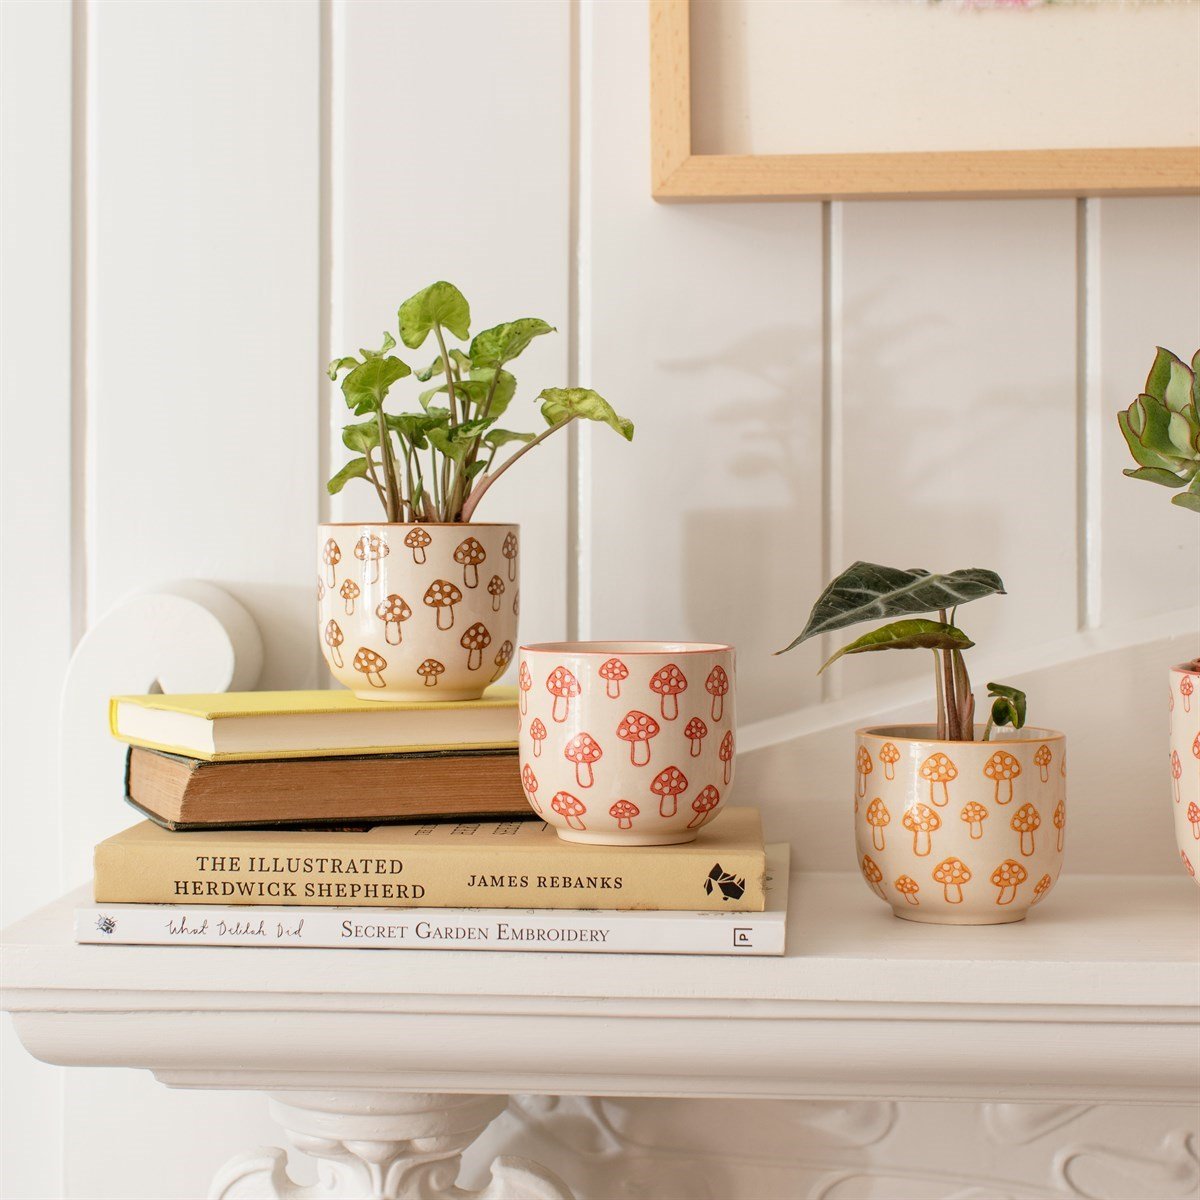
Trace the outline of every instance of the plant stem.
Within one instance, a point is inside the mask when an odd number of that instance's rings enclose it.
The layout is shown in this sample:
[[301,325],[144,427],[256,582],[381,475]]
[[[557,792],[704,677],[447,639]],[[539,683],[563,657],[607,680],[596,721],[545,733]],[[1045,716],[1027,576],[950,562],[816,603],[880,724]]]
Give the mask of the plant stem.
[[[454,373],[440,325],[435,322],[433,328],[442,359],[452,426],[457,426],[460,422]],[[450,458],[443,456],[441,479],[441,519],[447,521],[452,519],[447,505],[450,497]],[[465,402],[462,420],[467,416]]]
[[942,669],[938,653],[935,649],[933,653],[936,696],[936,735],[939,740],[946,740],[947,734],[947,727],[945,711],[945,700],[942,677]]
[[375,488],[380,501],[384,507],[386,513],[387,503],[386,496],[384,490],[379,481],[375,468],[375,464],[371,456],[369,450],[365,456],[367,464],[367,473],[369,481]]
[[387,522],[394,522],[398,520],[400,507],[399,485],[396,476],[396,470],[390,435],[382,405],[381,399],[376,414],[386,492],[386,498],[384,503]]
[[501,464],[495,473],[484,473],[478,477],[478,482],[464,502],[462,510],[462,520],[467,521],[478,505],[484,494],[514,463],[556,431],[566,427],[575,417],[571,416],[549,427],[531,441],[524,445]]
[[962,740],[974,741],[974,699],[966,666],[961,651],[956,649],[951,651],[951,655],[958,697],[960,733]]
[[[945,696],[944,705],[947,722],[947,736],[949,740],[961,740],[961,733],[959,725],[959,713],[952,659],[949,651],[941,651],[941,661],[944,680]],[[944,608],[939,611],[939,620],[944,624],[948,624],[948,614]]]

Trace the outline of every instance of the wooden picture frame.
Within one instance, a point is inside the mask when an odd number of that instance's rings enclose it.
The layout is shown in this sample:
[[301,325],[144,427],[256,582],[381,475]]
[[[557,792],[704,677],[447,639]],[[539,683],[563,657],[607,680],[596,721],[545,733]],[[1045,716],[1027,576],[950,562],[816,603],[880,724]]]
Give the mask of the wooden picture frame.
[[753,200],[1118,195],[1200,193],[1200,146],[1027,150],[737,155],[692,153],[691,111],[690,0],[650,0],[650,123],[652,196],[661,201]]

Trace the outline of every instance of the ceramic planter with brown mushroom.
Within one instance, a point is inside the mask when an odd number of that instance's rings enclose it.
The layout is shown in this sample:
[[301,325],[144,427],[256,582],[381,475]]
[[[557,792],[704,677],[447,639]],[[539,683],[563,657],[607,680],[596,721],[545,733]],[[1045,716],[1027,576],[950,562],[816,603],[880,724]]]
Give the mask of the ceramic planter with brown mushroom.
[[1026,699],[1018,689],[989,682],[990,713],[982,724],[975,720],[975,701],[963,653],[974,644],[957,625],[956,609],[964,603],[1005,592],[997,574],[977,567],[943,574],[857,562],[828,586],[815,605],[805,627],[787,651],[814,636],[872,620],[889,621],[836,652],[821,669],[843,656],[898,649],[924,649],[932,654],[937,721],[927,724],[868,727],[858,731],[854,751],[854,814],[859,868],[869,888],[905,920],[945,924],[996,924],[1021,920],[1055,886],[1063,860],[1066,808],[1065,738],[1059,732],[1025,726]]
[[[478,506],[495,482],[534,448],[576,419],[599,421],[631,440],[634,427],[595,392],[584,388],[547,388],[536,396],[546,428],[535,434],[500,427],[516,393],[516,380],[506,367],[538,337],[554,331],[546,321],[528,317],[494,326],[471,337],[469,304],[455,286],[440,280],[407,299],[398,310],[398,335],[405,346],[415,351],[431,340],[437,349],[430,363],[417,371],[391,353],[398,342],[387,332],[381,348],[337,359],[328,368],[358,421],[343,428],[343,443],[353,456],[326,485],[336,495],[352,480],[364,480],[383,509],[383,520],[320,525],[317,540],[317,590],[321,647],[333,676],[363,699],[435,702],[474,699],[506,671],[515,654],[520,604],[520,531],[516,525],[479,523]],[[392,385],[409,376],[427,385],[413,410],[394,414],[384,408]]]

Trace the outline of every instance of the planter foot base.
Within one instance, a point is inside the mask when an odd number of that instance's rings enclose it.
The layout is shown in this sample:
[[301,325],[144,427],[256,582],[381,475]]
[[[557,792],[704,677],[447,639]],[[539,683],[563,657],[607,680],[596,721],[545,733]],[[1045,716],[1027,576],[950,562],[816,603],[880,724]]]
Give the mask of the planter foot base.
[[900,919],[912,922],[945,925],[973,926],[1015,923],[1024,920],[1027,915],[1027,910],[1017,910],[1011,913],[1003,913],[999,911],[995,914],[977,915],[964,914],[960,916],[945,912],[925,911],[911,906],[905,909],[893,907],[893,914]]

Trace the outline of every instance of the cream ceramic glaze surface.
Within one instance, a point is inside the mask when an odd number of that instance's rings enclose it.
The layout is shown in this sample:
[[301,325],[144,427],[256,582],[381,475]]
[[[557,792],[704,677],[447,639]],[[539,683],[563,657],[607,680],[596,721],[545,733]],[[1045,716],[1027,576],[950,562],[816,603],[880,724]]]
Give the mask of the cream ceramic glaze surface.
[[928,726],[891,726],[858,732],[854,763],[856,840],[859,867],[868,886],[903,919],[944,924],[992,924],[1022,920],[1032,906],[1041,903],[1057,881],[1062,866],[1066,818],[1065,737],[1059,732],[1028,727],[987,742],[937,741]]
[[1200,671],[1190,664],[1173,667],[1169,673],[1170,743],[1168,749],[1171,774],[1175,832],[1182,865],[1199,885],[1200,857]]
[[325,659],[334,677],[362,699],[443,701],[475,699],[509,667],[516,646],[519,608],[519,527],[491,524],[361,524],[319,525],[316,562],[319,639]]
[[567,840],[621,845],[658,845],[692,841],[700,827],[715,818],[731,793],[736,746],[734,650],[726,645],[650,642],[594,642],[590,643],[550,643],[521,647],[518,680],[521,713],[520,752],[523,784],[531,806]]

